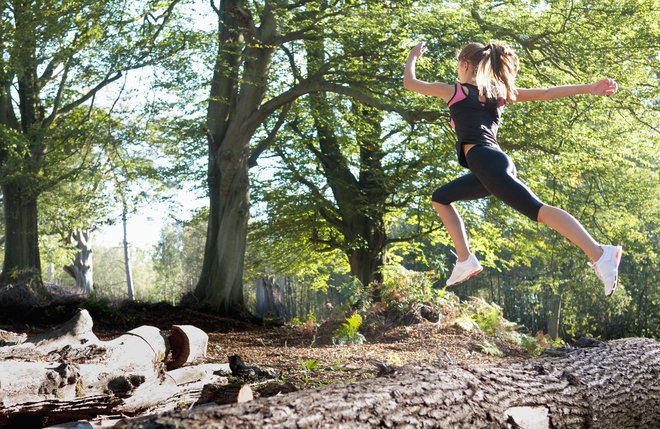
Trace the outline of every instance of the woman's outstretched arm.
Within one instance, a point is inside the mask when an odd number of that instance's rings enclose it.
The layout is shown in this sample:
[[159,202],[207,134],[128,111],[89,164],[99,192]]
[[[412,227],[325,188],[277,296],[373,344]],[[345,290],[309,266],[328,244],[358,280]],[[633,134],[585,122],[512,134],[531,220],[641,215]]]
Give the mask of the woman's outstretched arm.
[[617,83],[613,79],[605,78],[590,84],[576,85],[560,86],[541,89],[532,89],[516,88],[517,93],[516,102],[532,101],[539,100],[547,100],[572,96],[580,94],[588,94],[604,96],[613,94],[617,91],[618,87]]
[[436,82],[432,83],[423,81],[416,78],[415,68],[417,59],[422,57],[427,48],[424,42],[419,42],[410,52],[405,67],[403,78],[403,84],[404,88],[423,95],[433,96],[441,98],[448,102],[454,94],[454,85]]

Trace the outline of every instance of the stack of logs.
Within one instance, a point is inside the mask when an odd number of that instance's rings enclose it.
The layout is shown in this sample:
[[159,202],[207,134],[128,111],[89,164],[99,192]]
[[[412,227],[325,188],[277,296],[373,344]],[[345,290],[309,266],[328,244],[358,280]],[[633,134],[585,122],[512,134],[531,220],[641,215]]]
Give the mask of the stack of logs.
[[[143,413],[157,413],[180,407],[212,401],[219,403],[236,402],[252,399],[252,392],[249,386],[217,389],[227,384],[230,369],[228,364],[202,364],[207,351],[208,337],[202,330],[189,325],[173,326],[169,333],[164,333],[154,326],[140,326],[111,341],[100,341],[92,332],[92,320],[87,310],[82,310],[71,320],[49,332],[30,339],[5,331],[0,331],[0,427],[35,428],[76,420],[91,419],[99,415],[132,416]],[[215,396],[204,393],[205,385],[208,392],[215,392]]]

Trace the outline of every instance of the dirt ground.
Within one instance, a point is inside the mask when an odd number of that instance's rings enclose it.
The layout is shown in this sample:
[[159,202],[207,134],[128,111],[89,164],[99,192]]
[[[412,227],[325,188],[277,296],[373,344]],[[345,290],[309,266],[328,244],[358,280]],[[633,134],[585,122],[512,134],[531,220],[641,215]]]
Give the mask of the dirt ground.
[[256,327],[246,331],[210,332],[209,359],[216,362],[226,359],[226,355],[237,354],[248,364],[275,368],[281,371],[285,378],[299,388],[316,387],[339,382],[350,382],[375,376],[378,372],[377,363],[399,366],[415,363],[453,362],[463,364],[496,362],[505,359],[525,359],[525,351],[507,347],[506,357],[494,357],[478,352],[474,345],[484,338],[469,335],[458,329],[424,321],[416,325],[395,327],[376,333],[367,333],[365,342],[360,345],[333,345],[331,339],[333,327],[337,327],[340,321],[329,321],[319,327],[315,334],[296,327],[280,327],[272,328]]
[[[195,309],[159,304],[131,304],[120,307],[103,305],[87,307],[94,321],[94,333],[103,340],[112,339],[137,326],[152,325],[166,332],[173,325],[194,325],[209,334],[208,363],[227,363],[229,355],[239,355],[246,364],[266,368],[273,368],[281,372],[283,379],[293,384],[299,389],[317,387],[340,382],[350,382],[376,376],[378,372],[378,363],[397,366],[415,363],[436,363],[479,364],[524,359],[528,357],[527,351],[483,333],[466,332],[448,322],[441,321],[431,322],[422,318],[388,318],[381,315],[370,319],[368,315],[360,331],[365,335],[365,342],[360,345],[335,345],[332,340],[333,332],[345,319],[328,320],[319,325],[298,325],[286,324],[269,326],[226,318]],[[65,321],[78,311],[78,305],[71,303],[52,306],[46,309],[32,310],[32,314],[23,312],[15,314],[7,310],[0,312],[0,329],[33,335]],[[480,353],[476,344],[485,340],[496,343],[505,356],[496,357]]]

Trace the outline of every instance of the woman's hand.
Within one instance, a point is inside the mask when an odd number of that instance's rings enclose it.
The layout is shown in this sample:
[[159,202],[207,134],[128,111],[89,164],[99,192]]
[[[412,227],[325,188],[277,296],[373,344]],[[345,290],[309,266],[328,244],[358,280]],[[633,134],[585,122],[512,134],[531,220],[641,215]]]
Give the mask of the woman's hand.
[[605,78],[591,84],[591,94],[596,95],[604,96],[608,96],[614,94],[618,89],[618,85],[613,79],[609,78]]
[[421,42],[416,45],[416,46],[412,48],[409,54],[409,58],[414,58],[416,59],[421,58],[426,51],[427,47],[425,42]]

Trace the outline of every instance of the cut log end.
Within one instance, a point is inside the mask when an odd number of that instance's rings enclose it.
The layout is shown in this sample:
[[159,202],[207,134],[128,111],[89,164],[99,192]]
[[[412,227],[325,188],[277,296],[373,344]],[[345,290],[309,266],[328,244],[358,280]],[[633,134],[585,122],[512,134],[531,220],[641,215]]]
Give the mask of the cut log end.
[[187,364],[195,363],[200,361],[206,356],[208,345],[208,335],[200,329],[190,325],[174,325],[168,338],[172,357],[172,360],[167,363],[168,370],[179,368]]
[[253,393],[251,387],[248,385],[244,385],[239,389],[237,397],[237,403],[241,403],[248,402],[254,399]]

